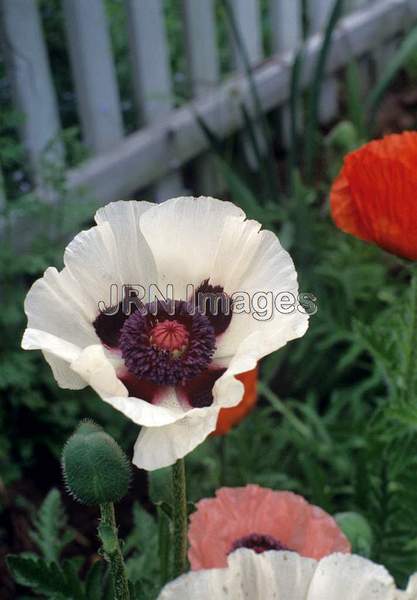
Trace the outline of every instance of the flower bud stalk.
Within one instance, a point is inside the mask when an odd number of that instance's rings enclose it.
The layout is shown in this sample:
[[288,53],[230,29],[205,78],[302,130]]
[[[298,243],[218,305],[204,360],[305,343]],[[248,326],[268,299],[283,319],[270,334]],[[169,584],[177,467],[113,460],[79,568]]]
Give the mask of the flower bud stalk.
[[172,468],[172,483],[173,505],[174,544],[173,577],[175,578],[182,574],[186,569],[187,565],[187,522],[188,518],[187,511],[186,488],[185,466],[184,459],[178,459]]
[[129,588],[125,565],[118,537],[114,507],[113,503],[104,503],[100,505],[101,520],[98,529],[98,534],[102,544],[103,553],[110,565],[114,588],[114,600],[130,600]]

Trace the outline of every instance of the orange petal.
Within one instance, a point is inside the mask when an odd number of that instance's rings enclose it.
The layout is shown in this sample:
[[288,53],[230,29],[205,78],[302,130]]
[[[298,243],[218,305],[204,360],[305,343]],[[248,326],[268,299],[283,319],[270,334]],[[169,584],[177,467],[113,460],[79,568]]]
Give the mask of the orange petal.
[[257,400],[257,392],[256,390],[258,374],[258,367],[252,370],[238,375],[235,377],[244,384],[244,394],[240,403],[234,407],[228,408],[224,408],[220,410],[216,428],[213,435],[226,435],[232,427],[242,421],[255,405]]
[[333,219],[339,228],[361,239],[372,242],[393,253],[413,260],[417,259],[417,175],[415,167],[417,163],[417,133],[407,132],[403,134],[388,136],[382,140],[373,141],[347,156],[342,170],[332,187],[330,200]]

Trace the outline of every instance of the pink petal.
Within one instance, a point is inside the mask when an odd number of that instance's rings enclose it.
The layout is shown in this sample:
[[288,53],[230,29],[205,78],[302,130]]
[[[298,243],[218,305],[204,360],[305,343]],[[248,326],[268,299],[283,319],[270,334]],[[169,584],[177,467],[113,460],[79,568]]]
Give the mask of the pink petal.
[[320,558],[332,552],[350,552],[350,544],[338,527],[333,518],[322,510],[310,504],[302,497],[290,492],[275,491],[251,484],[245,487],[235,488],[221,488],[216,491],[216,498],[204,499],[198,502],[196,511],[191,516],[188,536],[190,544],[189,557],[192,569],[225,567],[227,563],[227,556],[234,542],[238,539],[255,533],[271,536],[292,550],[310,558]]

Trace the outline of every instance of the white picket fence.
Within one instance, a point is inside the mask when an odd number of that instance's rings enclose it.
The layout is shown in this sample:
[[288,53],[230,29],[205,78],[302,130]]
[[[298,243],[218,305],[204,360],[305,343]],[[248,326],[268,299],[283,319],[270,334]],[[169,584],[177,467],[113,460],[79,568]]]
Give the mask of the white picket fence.
[[[242,101],[252,110],[249,84],[244,73],[241,56],[232,37],[230,41],[234,71],[221,79],[216,34],[217,23],[214,0],[180,0],[191,90],[194,100],[178,108],[173,108],[172,77],[162,0],[124,0],[127,16],[131,71],[139,127],[132,135],[124,135],[121,105],[109,35],[109,25],[102,0],[61,0],[63,9],[82,137],[92,156],[84,163],[67,173],[68,187],[85,189],[100,203],[131,195],[150,185],[159,200],[184,192],[182,167],[194,158],[198,176],[195,192],[205,191],[210,177],[210,160],[206,154],[208,144],[194,115],[199,114],[218,136],[225,137],[242,128]],[[42,157],[51,140],[59,138],[60,124],[56,90],[53,85],[37,0],[0,0],[2,28],[6,42],[3,46],[12,79],[15,106],[24,116],[21,132],[35,186],[40,183],[40,165]],[[302,0],[269,0],[268,17],[273,56],[265,56],[262,37],[260,0],[230,0],[235,20],[245,44],[263,111],[283,107],[284,120],[294,53],[303,41]],[[324,121],[334,118],[338,109],[336,82],[332,75],[354,58],[381,55],[392,39],[401,35],[417,19],[417,0],[346,0],[346,13],[336,29],[327,68],[329,78],[324,87],[321,102],[321,117]],[[307,0],[307,21],[308,27],[302,81],[304,89],[309,85],[320,46],[322,33],[334,0]],[[54,159],[65,162],[63,148],[54,143]]]

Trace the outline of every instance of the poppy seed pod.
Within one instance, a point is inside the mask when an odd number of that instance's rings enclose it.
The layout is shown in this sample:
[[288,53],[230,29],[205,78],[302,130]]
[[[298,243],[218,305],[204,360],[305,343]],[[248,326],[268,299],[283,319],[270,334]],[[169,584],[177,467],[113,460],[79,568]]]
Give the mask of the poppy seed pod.
[[92,421],[87,420],[81,422],[75,432],[68,440],[64,447],[62,458],[62,465],[64,477],[68,491],[80,502],[89,505],[97,505],[110,502],[117,502],[125,496],[128,490],[131,474],[129,461],[120,447],[111,436],[105,433],[103,429]]

